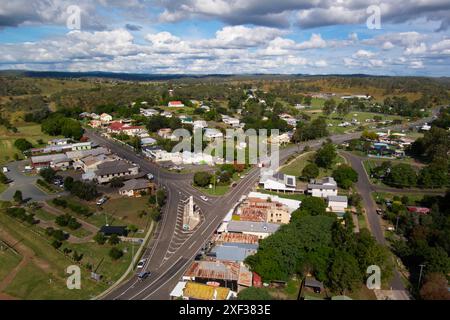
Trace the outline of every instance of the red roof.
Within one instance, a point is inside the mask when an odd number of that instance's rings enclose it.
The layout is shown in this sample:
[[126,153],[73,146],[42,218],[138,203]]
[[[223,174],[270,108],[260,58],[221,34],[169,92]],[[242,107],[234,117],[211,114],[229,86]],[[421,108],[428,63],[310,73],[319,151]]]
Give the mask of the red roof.
[[262,280],[261,275],[260,277],[257,273],[253,272],[253,286],[256,287],[260,287],[258,288],[262,287]]
[[120,122],[113,122],[109,125],[109,129],[114,130],[112,131],[117,131],[121,130],[124,125]]
[[182,104],[182,102],[180,101],[170,101],[169,104]]
[[425,207],[408,206],[407,209],[410,212],[412,212],[424,214],[428,214],[430,211],[430,209]]

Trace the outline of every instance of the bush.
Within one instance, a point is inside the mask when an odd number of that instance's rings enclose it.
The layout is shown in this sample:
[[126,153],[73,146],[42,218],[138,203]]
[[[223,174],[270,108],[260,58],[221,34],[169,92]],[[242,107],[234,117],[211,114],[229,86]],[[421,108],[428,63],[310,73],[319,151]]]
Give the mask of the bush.
[[301,176],[302,179],[307,181],[308,180],[315,178],[319,175],[319,167],[314,163],[309,163],[311,164],[307,164],[302,171]]
[[114,247],[109,250],[109,255],[113,260],[117,260],[120,259],[123,255],[123,251],[117,248],[118,247]]
[[353,168],[348,165],[344,164],[343,164],[333,171],[332,175],[333,177],[336,181],[339,187],[346,189],[350,188],[353,184],[354,183],[358,181],[358,174]]
[[32,148],[33,146],[29,141],[23,138],[19,138],[21,139],[17,139],[14,143],[14,146],[19,150],[22,152],[26,151]]
[[94,242],[95,240],[97,244],[102,245],[106,242],[107,239],[106,238],[103,233],[99,232],[94,236]]
[[116,245],[120,243],[120,239],[119,239],[118,235],[114,234],[110,236],[108,242],[110,243],[108,244],[115,245]]
[[61,241],[57,240],[53,240],[51,244],[55,249],[59,249],[57,248],[61,247],[62,243]]
[[48,183],[52,183],[56,176],[56,172],[51,168],[43,168],[45,169],[41,169],[39,173],[42,178]]
[[194,175],[194,184],[197,186],[201,187],[205,187],[209,185],[212,177],[210,173],[206,172],[196,172]]
[[62,208],[67,208],[67,201],[62,199],[54,198],[52,201],[53,204],[57,206],[64,207]]

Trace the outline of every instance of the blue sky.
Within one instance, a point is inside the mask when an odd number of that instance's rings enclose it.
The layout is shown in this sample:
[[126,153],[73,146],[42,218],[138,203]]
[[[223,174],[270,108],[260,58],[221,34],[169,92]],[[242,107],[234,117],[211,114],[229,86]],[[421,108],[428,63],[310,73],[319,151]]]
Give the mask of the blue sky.
[[[323,74],[336,73],[344,74],[359,73],[386,75],[409,75],[448,76],[450,60],[450,2],[446,0],[400,0],[396,1],[332,0],[241,0],[77,0],[18,0],[0,3],[0,69],[56,70],[61,71],[110,71],[115,72],[208,74],[213,73],[287,73]],[[79,11],[80,30],[71,30],[66,26],[71,17],[67,10],[74,4]],[[379,29],[368,28],[367,20],[378,9],[380,21]]]

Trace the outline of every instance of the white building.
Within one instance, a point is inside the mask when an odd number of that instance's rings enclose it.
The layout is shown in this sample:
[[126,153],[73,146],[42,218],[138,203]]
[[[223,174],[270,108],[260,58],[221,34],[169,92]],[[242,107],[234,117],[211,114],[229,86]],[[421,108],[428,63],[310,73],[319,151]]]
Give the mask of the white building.
[[265,190],[287,192],[296,192],[296,176],[287,175],[280,173],[275,173],[274,175],[272,171],[268,171],[267,173],[263,173],[260,179],[260,185],[262,185]]
[[207,128],[208,126],[207,122],[203,120],[197,120],[193,122],[193,126],[194,130],[196,129],[200,129]]
[[214,139],[223,138],[223,133],[217,129],[213,128],[207,128],[205,131],[204,136],[206,140],[210,141]]
[[144,115],[146,117],[151,117],[159,114],[159,112],[157,110],[153,109],[148,109],[140,108],[140,114]]
[[168,103],[168,107],[181,108],[185,106],[181,101],[171,101]]
[[310,181],[313,183],[308,184],[307,189],[308,189],[308,193],[315,197],[319,197],[326,198],[329,196],[337,196],[337,193],[338,189],[336,181],[331,177],[326,177],[327,178],[325,178],[321,180]]
[[344,213],[348,206],[348,201],[347,196],[328,196],[327,199],[327,210],[331,212],[340,213]]
[[290,199],[284,198],[274,195],[266,194],[258,192],[251,192],[248,194],[248,198],[257,198],[265,200],[271,199],[271,201],[280,203],[284,205],[289,209],[290,213],[291,213],[299,208],[301,204],[301,201]]
[[279,224],[269,223],[264,222],[242,221],[237,221],[233,220],[228,222],[226,232],[235,233],[239,233],[256,235],[259,239],[263,239],[267,237],[277,231],[280,226]]
[[100,115],[100,121],[106,123],[110,123],[108,122],[112,121],[113,117],[110,115],[106,113],[104,113]]

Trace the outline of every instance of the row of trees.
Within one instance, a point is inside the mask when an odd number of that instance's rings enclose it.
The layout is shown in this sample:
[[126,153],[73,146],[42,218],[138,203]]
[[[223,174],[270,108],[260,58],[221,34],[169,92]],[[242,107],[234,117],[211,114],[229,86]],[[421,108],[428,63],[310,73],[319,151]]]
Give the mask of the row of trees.
[[332,216],[327,216],[323,210],[319,209],[319,214],[315,212],[318,207],[309,203],[307,210],[302,202],[302,209],[297,213],[293,215],[290,223],[281,227],[278,231],[262,241],[256,254],[248,257],[245,262],[266,281],[277,280],[289,280],[294,274],[298,274],[302,277],[311,273],[319,280],[324,282],[332,291],[341,293],[345,290],[354,290],[361,286],[366,275],[367,267],[374,264],[381,267],[383,280],[389,279],[392,273],[389,254],[386,248],[377,244],[368,230],[363,229],[359,234],[353,234],[351,221],[346,228]]
[[59,113],[55,113],[57,114],[52,115],[42,122],[41,127],[43,132],[53,136],[60,135],[77,140],[80,140],[83,135],[84,131],[81,126],[80,122],[75,119],[66,117]]

